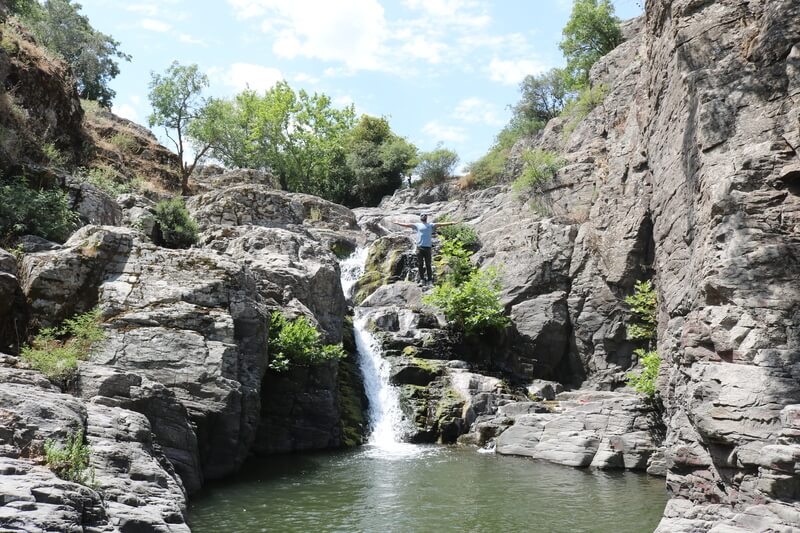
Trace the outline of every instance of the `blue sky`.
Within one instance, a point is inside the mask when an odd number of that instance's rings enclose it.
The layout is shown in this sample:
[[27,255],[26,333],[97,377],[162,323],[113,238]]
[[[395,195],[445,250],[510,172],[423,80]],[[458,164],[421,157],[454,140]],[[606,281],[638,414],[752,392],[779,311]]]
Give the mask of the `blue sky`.
[[[82,0],[83,11],[96,29],[112,35],[134,59],[121,65],[121,74],[110,84],[117,93],[113,108],[117,113],[145,125],[150,111],[147,96],[150,71],[163,72],[174,59],[183,64],[195,63],[211,78],[207,96],[230,96],[248,87],[264,91],[278,79],[286,79],[293,88],[328,94],[337,105],[355,104],[356,112],[388,117],[393,130],[426,151],[441,143],[459,153],[463,164],[483,156],[510,115],[507,107],[519,100],[518,84],[526,74],[539,73],[564,63],[557,45],[571,8],[570,0],[206,0]],[[640,0],[612,0],[622,20],[641,14]]]

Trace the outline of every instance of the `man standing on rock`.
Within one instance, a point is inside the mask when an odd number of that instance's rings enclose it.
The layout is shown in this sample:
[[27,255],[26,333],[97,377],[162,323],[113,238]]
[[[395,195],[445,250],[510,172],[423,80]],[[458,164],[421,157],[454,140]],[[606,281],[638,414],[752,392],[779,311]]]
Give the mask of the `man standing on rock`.
[[456,224],[456,222],[448,222],[428,223],[428,214],[424,213],[420,215],[420,222],[410,224],[406,223],[395,222],[398,226],[415,229],[417,233],[417,242],[416,240],[419,275],[421,282],[433,282],[432,267],[432,238],[434,230],[438,227]]

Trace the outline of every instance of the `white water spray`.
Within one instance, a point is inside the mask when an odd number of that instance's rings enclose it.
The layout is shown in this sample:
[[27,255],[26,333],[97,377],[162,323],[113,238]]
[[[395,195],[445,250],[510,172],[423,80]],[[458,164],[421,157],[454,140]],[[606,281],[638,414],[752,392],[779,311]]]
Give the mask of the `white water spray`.
[[[358,355],[358,363],[362,374],[366,394],[369,404],[368,420],[370,433],[368,444],[382,456],[405,456],[418,454],[420,447],[402,442],[402,436],[406,431],[408,424],[401,409],[397,389],[389,382],[390,372],[389,363],[383,359],[380,343],[367,328],[368,316],[357,308],[354,319],[354,334]],[[363,273],[367,255],[367,248],[359,248],[340,264],[342,275],[342,285],[345,296],[349,298],[356,281]]]

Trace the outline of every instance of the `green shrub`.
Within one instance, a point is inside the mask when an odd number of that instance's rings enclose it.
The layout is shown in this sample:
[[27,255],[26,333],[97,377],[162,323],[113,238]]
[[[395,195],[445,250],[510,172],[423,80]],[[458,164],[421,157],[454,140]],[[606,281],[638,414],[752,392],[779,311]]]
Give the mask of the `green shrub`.
[[7,242],[20,235],[31,234],[55,241],[63,242],[78,225],[78,216],[70,209],[67,195],[59,190],[49,190],[30,188],[25,178],[17,178],[11,180],[0,180],[0,242]]
[[141,184],[141,178],[127,182],[120,181],[121,175],[113,168],[106,166],[83,168],[79,175],[82,180],[97,187],[113,197],[138,190]]
[[136,140],[130,134],[124,133],[117,133],[108,139],[108,142],[114,146],[120,151],[127,154],[133,153],[138,146]]
[[441,273],[440,279],[444,278],[454,284],[459,285],[467,280],[475,268],[470,259],[474,252],[466,249],[461,240],[444,238],[441,242],[439,253],[436,257],[435,262],[437,270]]
[[162,235],[162,244],[169,248],[187,248],[197,242],[199,227],[197,223],[191,216],[186,208],[182,198],[177,197],[167,200],[162,200],[154,207],[154,216]]
[[[436,228],[436,233],[445,240],[459,240],[465,249],[475,249],[479,244],[479,238],[473,227],[462,223],[450,225]],[[436,221],[441,222],[448,221],[449,217],[443,216]]]
[[467,170],[473,177],[470,185],[475,188],[485,188],[491,186],[500,182],[509,157],[509,148],[505,148],[498,145],[494,145],[487,154],[468,165]]
[[530,194],[540,188],[554,178],[559,169],[563,167],[564,161],[557,153],[538,149],[529,149],[523,155],[523,169],[521,174],[514,182],[512,186],[513,192],[519,197]]
[[636,282],[633,294],[625,297],[624,301],[629,306],[632,316],[632,323],[627,324],[627,335],[628,339],[646,341],[649,345],[656,339],[656,292],[650,280]]
[[84,443],[84,434],[82,430],[67,436],[64,446],[59,445],[54,439],[48,439],[44,445],[46,465],[61,479],[86,485],[94,483],[94,470],[89,467],[90,461],[91,448]]
[[499,298],[501,288],[496,269],[473,270],[464,282],[459,284],[449,279],[436,286],[430,294],[425,296],[423,300],[426,304],[435,306],[441,310],[449,322],[469,336],[478,334],[485,331],[504,327],[509,323],[509,319],[504,314],[504,310]]
[[280,311],[274,311],[271,316],[269,343],[271,354],[269,368],[278,372],[285,371],[292,365],[310,366],[322,364],[328,361],[344,359],[347,355],[341,344],[323,344],[319,332],[306,317],[300,316],[291,321],[287,320]]
[[638,349],[634,352],[638,357],[643,369],[639,374],[631,373],[626,374],[627,383],[638,392],[653,398],[656,392],[656,381],[661,362],[661,358],[655,350],[649,351],[642,349]]
[[610,0],[574,0],[571,15],[567,24],[563,29],[563,39],[559,44],[567,62],[566,73],[569,85],[574,89],[580,89],[588,84],[590,70],[596,61],[612,50],[622,42],[622,35],[619,19],[615,16],[614,7]]
[[579,123],[587,117],[591,111],[603,102],[608,93],[608,86],[604,84],[598,84],[598,85],[581,89],[576,98],[570,101],[560,115],[569,118],[563,128],[563,132],[565,137],[570,135],[575,129]]
[[55,167],[60,168],[65,166],[67,162],[67,158],[62,151],[57,148],[54,143],[46,143],[42,145],[42,151],[47,159],[49,164]]
[[105,334],[99,325],[100,315],[99,310],[94,310],[63,321],[62,327],[54,328],[44,328],[35,337],[30,345],[22,348],[21,356],[30,366],[46,375],[49,379],[62,385],[66,385],[73,377],[79,361],[87,357],[92,344],[103,339]]

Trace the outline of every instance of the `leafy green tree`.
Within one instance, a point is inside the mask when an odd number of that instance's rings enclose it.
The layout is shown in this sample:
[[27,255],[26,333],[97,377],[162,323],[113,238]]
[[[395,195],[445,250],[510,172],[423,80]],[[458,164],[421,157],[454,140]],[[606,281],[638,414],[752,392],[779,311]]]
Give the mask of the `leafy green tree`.
[[563,38],[559,45],[567,61],[566,71],[569,76],[571,88],[578,89],[588,86],[589,74],[590,70],[596,61],[612,50],[622,42],[622,35],[618,18],[614,15],[614,8],[610,0],[574,0],[572,12],[569,20],[563,31]]
[[528,75],[520,85],[521,96],[519,101],[512,109],[515,116],[519,119],[537,124],[541,129],[550,120],[559,115],[566,105],[570,96],[566,72],[561,69],[552,69],[546,73],[538,75]]
[[[151,73],[149,100],[154,112],[147,118],[150,127],[159,126],[163,127],[167,136],[175,145],[181,166],[181,183],[183,195],[189,193],[188,180],[198,161],[204,156],[211,146],[205,137],[213,137],[215,122],[206,118],[208,103],[200,94],[209,84],[208,76],[200,72],[196,64],[184,66],[174,61],[163,75]],[[187,156],[187,150],[194,139],[194,153],[191,163],[185,160]],[[195,130],[190,130],[195,120],[201,120],[202,124]]]
[[333,108],[330,98],[323,94],[309,94],[305,91],[296,92],[282,80],[262,95],[247,89],[230,100],[218,100],[210,103],[203,120],[192,128],[192,135],[210,145],[210,155],[233,167],[262,169],[275,173],[285,190],[315,194],[330,199],[347,188],[338,183],[342,178],[342,167],[345,163],[345,151],[346,138],[355,121],[355,113],[352,105],[342,109]]
[[63,58],[71,68],[75,77],[80,98],[94,100],[109,108],[115,94],[108,84],[120,73],[118,60],[130,61],[131,57],[119,50],[120,43],[110,36],[96,30],[90,24],[88,18],[80,13],[81,5],[70,0],[47,0],[42,4],[20,0],[16,0],[12,5],[12,10],[18,11],[39,42],[49,50]]
[[418,163],[416,170],[421,180],[436,185],[452,175],[459,160],[457,153],[449,149],[438,146],[435,150],[420,154]]
[[415,165],[417,150],[415,146],[392,132],[387,119],[363,115],[351,132],[347,150],[347,165],[354,178],[354,193],[360,205],[377,205],[383,196],[390,194],[401,186],[404,177],[409,174]]
[[28,16],[38,7],[38,2],[35,0],[6,0],[6,5],[9,13],[23,17]]

